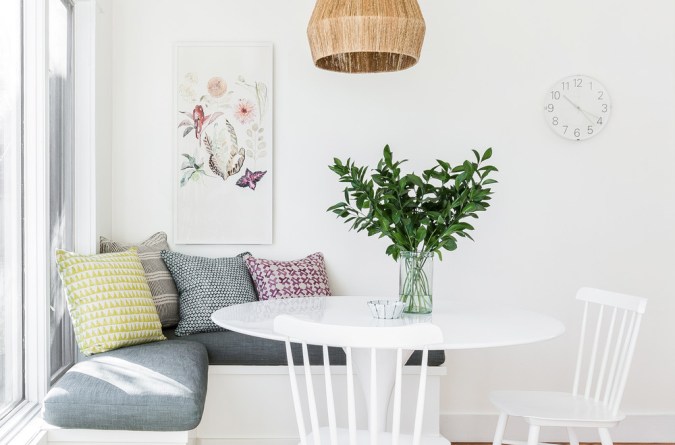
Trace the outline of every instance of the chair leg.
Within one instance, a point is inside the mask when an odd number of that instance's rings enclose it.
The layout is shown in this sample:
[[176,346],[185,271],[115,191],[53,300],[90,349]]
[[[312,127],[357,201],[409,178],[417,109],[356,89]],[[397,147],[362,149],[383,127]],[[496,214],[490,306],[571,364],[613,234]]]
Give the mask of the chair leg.
[[530,425],[528,435],[528,445],[538,445],[540,429],[540,425]]
[[609,430],[606,428],[598,428],[599,433],[602,445],[613,445],[613,442],[609,433]]
[[499,417],[493,441],[493,445],[501,445],[503,440],[506,427],[507,426],[508,416],[506,413],[501,413]]
[[579,445],[579,442],[578,437],[574,429],[570,427],[567,427],[568,434],[570,442],[570,445]]

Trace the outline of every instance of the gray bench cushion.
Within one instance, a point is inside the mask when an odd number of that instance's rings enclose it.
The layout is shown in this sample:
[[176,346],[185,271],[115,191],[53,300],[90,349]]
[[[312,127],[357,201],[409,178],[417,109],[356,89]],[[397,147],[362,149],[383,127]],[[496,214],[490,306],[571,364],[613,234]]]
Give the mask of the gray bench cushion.
[[[284,342],[259,338],[230,331],[224,331],[194,334],[186,336],[176,337],[172,330],[163,330],[165,336],[172,341],[178,338],[183,341],[188,341],[202,344],[206,347],[211,365],[234,365],[283,366],[287,364]],[[329,348],[329,358],[332,365],[344,365],[346,360],[343,350],[339,348]],[[321,347],[309,345],[308,350],[310,363],[314,365],[323,365],[323,360]],[[441,366],[445,360],[444,351],[429,351],[428,366]],[[295,365],[303,364],[300,345],[292,345]],[[408,365],[419,365],[421,361],[421,351],[416,351],[407,362]]]
[[63,376],[49,392],[44,402],[43,417],[50,424],[65,428],[149,431],[185,431],[195,428],[201,420],[207,387],[208,359],[206,349],[194,342],[174,340],[134,346],[96,355],[76,364]]

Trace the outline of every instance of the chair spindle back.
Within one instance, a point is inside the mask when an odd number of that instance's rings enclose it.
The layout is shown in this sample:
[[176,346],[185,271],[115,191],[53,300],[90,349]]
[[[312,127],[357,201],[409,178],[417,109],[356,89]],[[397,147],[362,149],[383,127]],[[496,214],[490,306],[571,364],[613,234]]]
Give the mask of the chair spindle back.
[[398,445],[400,436],[403,359],[403,349],[422,349],[422,359],[412,444],[419,445],[421,437],[427,373],[428,346],[443,342],[442,331],[436,326],[424,323],[392,327],[374,327],[328,326],[286,315],[278,315],[274,321],[274,330],[285,336],[286,349],[292,393],[298,428],[302,445],[306,443],[307,430],[297,380],[291,346],[291,342],[299,342],[302,346],[303,365],[306,386],[308,411],[314,445],[321,445],[319,418],[307,344],[322,346],[326,400],[326,409],[330,439],[330,445],[338,445],[338,434],[335,401],[328,347],[344,347],[346,356],[347,400],[347,421],[350,445],[357,445],[357,439],[353,349],[368,349],[370,353],[370,417],[369,431],[371,444],[377,444],[379,431],[384,429],[375,424],[378,410],[376,392],[377,384],[377,349],[396,350],[396,370],[393,397],[392,432],[392,445]]
[[[583,318],[572,394],[594,399],[607,405],[613,412],[617,412],[623,395],[641,323],[641,318],[645,311],[647,300],[643,298],[591,288],[581,288],[577,294],[577,299],[584,302]],[[583,394],[581,389],[583,380]]]

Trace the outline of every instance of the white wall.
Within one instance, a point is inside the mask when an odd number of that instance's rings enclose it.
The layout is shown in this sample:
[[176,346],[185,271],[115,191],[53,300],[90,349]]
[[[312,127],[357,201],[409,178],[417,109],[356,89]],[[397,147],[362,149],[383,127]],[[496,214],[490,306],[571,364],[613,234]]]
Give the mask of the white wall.
[[[623,408],[631,414],[675,414],[675,353],[671,322],[675,312],[675,283],[671,278],[675,248],[675,176],[671,172],[675,157],[675,2],[668,0],[614,2],[574,0],[556,3],[531,0],[420,1],[429,28],[419,65],[405,72],[376,75],[347,75],[325,72],[312,67],[305,31],[313,0],[115,0],[113,9],[112,118],[112,235],[124,241],[138,241],[161,229],[172,233],[173,124],[172,105],[172,44],[177,41],[273,41],[275,46],[275,199],[274,244],[270,246],[175,246],[183,252],[210,256],[229,255],[248,250],[260,256],[291,260],[319,250],[326,254],[332,288],[336,294],[393,295],[397,292],[397,265],[383,253],[387,243],[353,233],[324,210],[340,198],[340,187],[327,167],[334,155],[374,165],[385,143],[391,144],[396,156],[410,158],[417,171],[439,157],[455,163],[470,155],[470,148],[495,147],[494,163],[501,169],[492,208],[481,216],[473,243],[464,243],[436,267],[435,299],[468,298],[504,302],[556,316],[568,326],[568,335],[544,344],[490,350],[450,352],[442,400],[444,413],[493,413],[486,394],[494,388],[539,388],[566,389],[570,386],[580,307],[573,300],[574,290],[586,284],[650,297],[650,302]],[[612,98],[614,112],[606,130],[582,144],[566,141],[551,132],[542,118],[543,97],[555,80],[572,73],[585,73],[603,81]]]

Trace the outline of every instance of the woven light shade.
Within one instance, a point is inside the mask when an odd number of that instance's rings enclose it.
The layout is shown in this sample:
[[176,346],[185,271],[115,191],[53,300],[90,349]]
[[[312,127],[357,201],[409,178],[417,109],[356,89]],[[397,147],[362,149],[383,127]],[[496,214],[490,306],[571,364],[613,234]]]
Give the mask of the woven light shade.
[[371,73],[403,70],[416,64],[419,59],[425,33],[425,22],[418,4],[416,0],[317,0],[307,31],[313,59],[316,66],[323,69],[349,73]]

